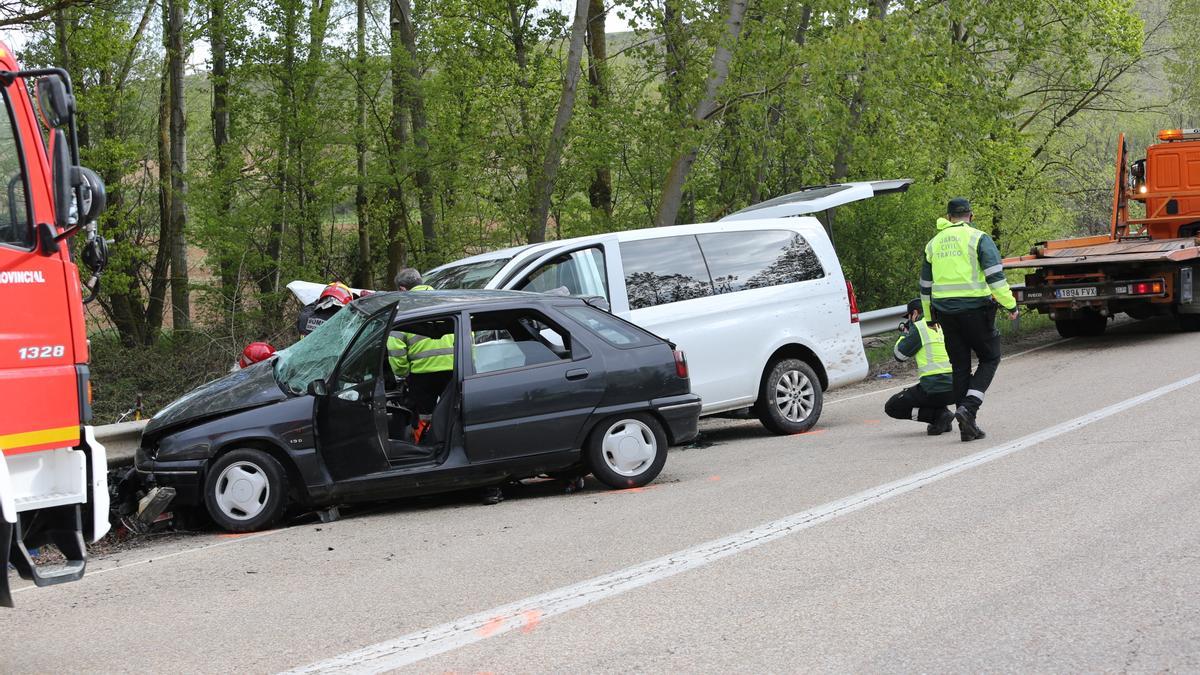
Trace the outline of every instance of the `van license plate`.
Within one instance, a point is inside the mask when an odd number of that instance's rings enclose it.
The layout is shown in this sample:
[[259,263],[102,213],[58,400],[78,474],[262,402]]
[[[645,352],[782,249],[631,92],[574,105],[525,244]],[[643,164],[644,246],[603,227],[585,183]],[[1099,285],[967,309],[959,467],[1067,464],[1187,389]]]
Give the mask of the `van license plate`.
[[1058,289],[1055,291],[1056,297],[1061,298],[1095,297],[1097,294],[1097,289],[1093,287],[1088,287],[1084,288],[1074,288]]

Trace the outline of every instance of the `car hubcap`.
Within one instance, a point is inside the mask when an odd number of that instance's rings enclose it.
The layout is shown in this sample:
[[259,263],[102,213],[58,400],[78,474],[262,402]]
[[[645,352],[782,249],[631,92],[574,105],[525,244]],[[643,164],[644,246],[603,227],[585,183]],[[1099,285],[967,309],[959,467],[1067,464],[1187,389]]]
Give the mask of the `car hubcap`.
[[260,514],[265,509],[270,493],[269,482],[261,469],[253,463],[243,461],[232,464],[224,469],[219,476],[215,486],[215,500],[222,513],[235,520],[249,520]]
[[789,370],[782,374],[776,385],[775,404],[781,415],[790,422],[802,422],[812,413],[815,403],[815,389],[810,379],[803,373],[797,370]]
[[636,476],[645,471],[654,460],[657,454],[657,440],[649,427],[638,420],[623,420],[611,426],[605,435],[603,443],[603,453],[605,461],[609,468],[620,475],[629,477]]

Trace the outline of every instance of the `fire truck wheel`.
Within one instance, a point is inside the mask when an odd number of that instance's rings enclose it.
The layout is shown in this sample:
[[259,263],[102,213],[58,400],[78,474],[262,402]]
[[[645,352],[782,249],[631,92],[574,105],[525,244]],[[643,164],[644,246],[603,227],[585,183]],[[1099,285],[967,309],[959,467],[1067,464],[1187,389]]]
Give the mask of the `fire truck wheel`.
[[287,504],[288,485],[286,472],[276,459],[261,450],[253,449],[235,449],[221,456],[209,468],[204,494],[207,510],[219,527],[232,532],[247,532],[268,528],[284,514]]
[[1177,319],[1181,330],[1189,332],[1200,331],[1200,315],[1196,314],[1178,314]]

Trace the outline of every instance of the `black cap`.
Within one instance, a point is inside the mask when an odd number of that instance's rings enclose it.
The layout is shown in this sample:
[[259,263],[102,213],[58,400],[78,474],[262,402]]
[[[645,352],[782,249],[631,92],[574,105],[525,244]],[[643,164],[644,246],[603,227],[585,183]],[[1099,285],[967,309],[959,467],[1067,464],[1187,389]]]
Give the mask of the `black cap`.
[[907,303],[906,314],[910,314],[914,311],[923,311],[923,307],[921,299],[918,298],[911,300]]
[[957,197],[949,200],[947,212],[949,216],[953,216],[966,215],[972,212],[968,199],[961,197]]

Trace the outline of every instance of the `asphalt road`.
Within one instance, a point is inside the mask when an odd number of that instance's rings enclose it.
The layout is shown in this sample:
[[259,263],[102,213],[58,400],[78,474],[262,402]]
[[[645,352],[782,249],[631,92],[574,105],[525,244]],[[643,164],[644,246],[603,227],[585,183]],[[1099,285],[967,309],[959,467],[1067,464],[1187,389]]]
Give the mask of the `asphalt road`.
[[327,524],[311,522],[257,535],[234,537],[210,533],[170,538],[91,560],[87,576],[77,583],[16,593],[17,609],[0,612],[0,672],[96,671],[275,672],[316,664],[353,670],[402,668],[416,672],[1191,671],[1200,670],[1200,464],[1195,409],[1200,396],[1200,335],[1178,333],[1167,324],[1118,325],[1102,338],[1049,341],[1003,364],[980,418],[989,438],[962,444],[955,433],[930,439],[919,424],[889,420],[881,412],[888,390],[911,379],[878,380],[830,393],[818,432],[792,437],[770,437],[753,422],[712,420],[702,424],[709,447],[674,450],[659,481],[644,490],[609,492],[590,482],[585,492],[565,496],[550,482],[512,490],[503,504],[486,508],[459,496],[388,504]]

